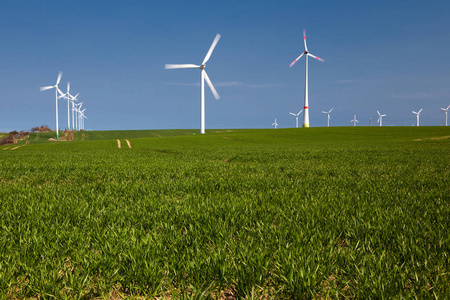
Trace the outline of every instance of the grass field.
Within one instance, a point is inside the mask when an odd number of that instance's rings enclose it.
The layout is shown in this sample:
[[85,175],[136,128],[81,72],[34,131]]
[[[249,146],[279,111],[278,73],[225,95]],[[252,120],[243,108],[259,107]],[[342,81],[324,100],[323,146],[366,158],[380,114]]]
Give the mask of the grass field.
[[[389,299],[393,298],[450,299],[449,253],[450,249],[450,127],[346,127],[272,130],[210,131],[205,135],[192,135],[199,130],[77,132],[74,142],[48,142],[53,133],[33,134],[16,149],[11,145],[0,147],[0,298],[85,299],[155,298],[166,299],[291,299],[328,298]],[[118,148],[116,139],[121,139],[122,149]],[[127,147],[125,139],[130,141],[132,148]]]

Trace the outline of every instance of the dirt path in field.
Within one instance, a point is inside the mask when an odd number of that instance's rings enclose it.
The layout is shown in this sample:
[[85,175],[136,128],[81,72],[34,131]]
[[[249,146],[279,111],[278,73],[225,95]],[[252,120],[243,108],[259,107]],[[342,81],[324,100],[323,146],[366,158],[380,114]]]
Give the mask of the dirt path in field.
[[129,148],[132,148],[130,143],[128,139],[126,139],[127,144]]
[[117,139],[118,146],[119,150],[121,147],[121,143],[119,139]]
[[449,139],[450,137],[450,136],[443,136],[439,137],[434,137],[419,139],[415,139],[414,141],[432,140],[436,140]]
[[38,134],[37,132],[35,139],[35,140],[39,140],[40,136],[39,132]]
[[29,141],[26,141],[26,143],[22,145],[20,145],[10,149],[11,150],[15,150],[28,144],[29,144]]

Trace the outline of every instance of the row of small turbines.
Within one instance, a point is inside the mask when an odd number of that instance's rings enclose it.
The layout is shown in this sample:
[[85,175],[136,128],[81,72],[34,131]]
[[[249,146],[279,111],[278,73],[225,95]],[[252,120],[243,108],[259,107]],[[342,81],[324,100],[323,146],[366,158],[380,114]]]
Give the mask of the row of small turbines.
[[[448,110],[450,109],[450,105],[446,108],[441,108],[441,109],[443,113],[443,125],[446,126],[449,124],[447,123],[448,117]],[[416,126],[420,126],[420,113],[421,113],[423,109],[421,109],[417,112],[413,111],[411,112],[416,115],[417,123],[416,121]],[[330,119],[331,119],[330,115],[333,110],[331,107],[330,111],[322,111],[322,113],[327,114],[327,127],[331,126],[330,125]],[[382,121],[386,114],[382,114],[378,111],[377,110],[378,118],[377,123],[379,123],[379,126],[382,126]],[[304,111],[300,110],[297,114],[290,112],[288,113],[296,118],[296,128],[298,128],[298,119],[299,115]],[[359,122],[356,118],[356,114],[355,114],[353,119],[349,122],[353,122],[354,127]],[[279,126],[277,122],[277,119],[275,117],[275,122],[271,124],[276,128]]]
[[[79,92],[74,96],[70,94],[70,82],[67,83],[67,89],[65,94],[60,90],[58,86],[60,82],[63,73],[59,72],[56,83],[55,85],[42,87],[39,89],[42,91],[53,89],[55,89],[56,107],[56,138],[59,139],[59,134],[58,111],[58,99],[67,99],[67,130],[84,130],[84,119],[88,119],[87,118],[84,113],[86,109],[81,109],[83,102],[76,103]],[[70,102],[72,105],[72,119],[70,116]],[[70,120],[72,120],[72,125],[71,127]]]

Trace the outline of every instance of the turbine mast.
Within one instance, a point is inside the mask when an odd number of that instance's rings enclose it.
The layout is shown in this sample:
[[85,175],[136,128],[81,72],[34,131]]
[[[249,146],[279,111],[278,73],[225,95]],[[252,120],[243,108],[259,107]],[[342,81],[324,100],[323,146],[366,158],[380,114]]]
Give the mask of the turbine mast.
[[201,68],[201,78],[200,82],[201,88],[201,127],[201,134],[205,134],[205,102],[204,83],[204,68]]
[[309,106],[308,95],[308,55],[306,55],[305,58],[306,62],[305,73],[305,87],[304,106],[303,123],[303,127],[305,128],[309,127],[309,109],[308,104]]

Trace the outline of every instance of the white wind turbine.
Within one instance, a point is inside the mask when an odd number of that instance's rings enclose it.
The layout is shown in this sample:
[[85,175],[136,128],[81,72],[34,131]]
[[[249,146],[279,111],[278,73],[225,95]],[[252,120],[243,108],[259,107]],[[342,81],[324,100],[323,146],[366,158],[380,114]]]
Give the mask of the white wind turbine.
[[444,115],[443,114],[443,120],[444,122],[444,117],[445,115],[445,126],[447,126],[447,117],[448,111],[450,107],[450,104],[446,109],[442,108],[440,109],[442,110]]
[[273,125],[276,130],[278,126],[277,119],[276,117],[274,123],[272,123],[272,127]]
[[291,112],[289,113],[294,116],[295,116],[296,120],[296,128],[298,128],[298,117],[301,113],[303,110],[301,110],[296,114],[295,114]]
[[386,114],[380,114],[380,113],[377,109],[377,112],[379,116],[379,117],[377,121],[379,124],[380,122],[380,128],[382,125],[382,119],[385,115],[386,117]]
[[164,69],[174,69],[193,68],[197,68],[201,70],[201,79],[200,83],[201,95],[201,126],[200,133],[205,135],[205,104],[204,83],[205,79],[210,88],[216,100],[220,98],[205,70],[205,65],[209,59],[221,36],[220,34],[217,34],[214,40],[201,65],[189,64],[166,64]]
[[84,102],[81,102],[77,104],[74,104],[74,108],[73,110],[75,113],[75,126],[76,130],[79,130],[79,121],[78,123],[79,117],[79,113],[81,109],[81,107],[83,103]]
[[356,118],[356,114],[355,113],[354,118],[349,122],[353,122],[354,124],[355,127],[356,125],[356,123],[359,122]]
[[56,138],[59,139],[59,134],[58,129],[59,131],[58,124],[58,93],[62,94],[63,93],[59,90],[58,85],[60,81],[62,76],[62,72],[59,72],[58,75],[56,83],[54,86],[50,86],[42,87],[39,89],[42,91],[51,89],[55,89],[56,107]]
[[86,110],[86,108],[84,109],[80,111],[79,110],[79,114],[80,122],[79,120],[80,126],[80,130],[84,130],[84,119],[86,119],[88,118],[84,115],[84,111]]
[[69,94],[71,102],[72,102],[72,130],[74,130],[76,128],[74,123],[75,121],[75,115],[74,117],[75,111],[74,112],[75,105],[75,101],[78,101],[77,96],[78,98],[79,93],[78,93],[74,96],[73,96]]
[[[64,93],[61,92],[59,97],[57,98],[59,99],[63,98],[67,100],[67,107],[68,125],[67,129],[70,130],[70,112],[69,103],[71,99],[71,96],[69,92],[70,90],[70,82],[67,82],[67,91],[68,92]],[[73,126],[72,129],[73,131]]]
[[296,59],[290,64],[291,68],[303,55],[307,55],[305,57],[306,61],[305,74],[305,87],[304,104],[303,125],[303,127],[309,127],[309,109],[308,104],[309,106],[308,97],[308,56],[309,56],[318,60],[322,62],[324,62],[324,60],[309,53],[307,48],[306,41],[306,33],[304,28],[303,32],[303,36],[305,51]]
[[413,114],[416,114],[417,118],[417,126],[419,126],[419,120],[420,114],[423,109],[420,109],[418,112],[412,111]]
[[327,123],[327,127],[329,127],[330,123],[330,114],[333,109],[333,107],[330,111],[326,112],[327,111],[323,111],[321,112],[327,114],[327,121],[328,119]]

